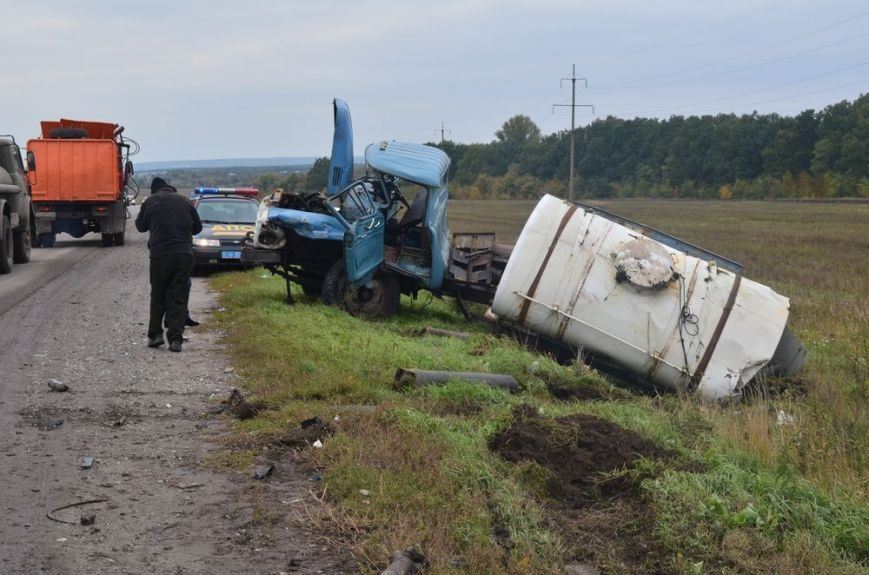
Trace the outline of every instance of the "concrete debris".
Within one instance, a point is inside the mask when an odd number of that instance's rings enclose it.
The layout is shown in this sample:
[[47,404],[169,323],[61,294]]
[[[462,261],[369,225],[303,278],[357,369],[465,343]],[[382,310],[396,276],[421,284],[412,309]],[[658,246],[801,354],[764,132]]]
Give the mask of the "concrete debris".
[[80,468],[84,470],[91,469],[93,465],[94,461],[94,458],[90,456],[85,456],[87,457],[84,457],[80,466]]
[[51,391],[58,392],[65,392],[69,390],[69,387],[64,383],[56,379],[48,379],[48,386]]
[[779,410],[777,414],[776,423],[777,426],[794,425],[795,421],[794,417],[783,410]]
[[273,465],[270,465],[256,469],[253,476],[255,480],[260,480],[264,479],[269,476],[274,472],[275,466]]
[[426,557],[414,548],[409,548],[404,551],[396,553],[392,556],[390,565],[380,575],[412,575],[421,573],[428,563]]
[[587,564],[582,563],[580,564],[572,564],[566,565],[564,571],[564,575],[600,575],[600,571],[594,567]]

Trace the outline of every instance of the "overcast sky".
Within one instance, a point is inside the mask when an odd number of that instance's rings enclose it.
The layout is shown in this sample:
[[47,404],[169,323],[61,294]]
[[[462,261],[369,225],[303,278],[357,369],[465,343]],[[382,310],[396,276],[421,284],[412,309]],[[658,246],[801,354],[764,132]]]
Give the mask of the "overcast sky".
[[558,85],[576,63],[577,77],[588,77],[588,88],[577,89],[577,102],[596,106],[577,110],[578,126],[608,115],[625,117],[756,111],[789,114],[856,97],[869,90],[869,4],[864,0],[655,0],[413,1],[176,1],[0,0],[3,15],[4,77],[0,94],[0,131],[24,140],[37,136],[39,120],[63,117],[119,122],[142,147],[140,161],[328,155],[331,143],[331,98],[347,99],[353,116],[357,155],[368,142],[387,138],[419,142],[434,140],[442,120],[455,142],[489,142],[503,122],[515,114],[529,115],[546,134],[570,127],[569,108],[552,109],[552,105],[570,103],[570,82]]

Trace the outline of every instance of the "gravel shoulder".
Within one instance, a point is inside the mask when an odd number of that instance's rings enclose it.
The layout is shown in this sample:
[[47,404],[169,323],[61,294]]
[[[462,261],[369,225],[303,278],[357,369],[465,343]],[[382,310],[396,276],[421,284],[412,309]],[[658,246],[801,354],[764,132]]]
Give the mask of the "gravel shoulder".
[[[0,573],[173,573],[342,573],[354,570],[349,559],[291,520],[257,521],[257,507],[267,506],[277,518],[293,515],[292,504],[308,497],[308,477],[288,463],[281,465],[280,479],[257,483],[245,474],[223,472],[202,464],[218,449],[227,424],[209,412],[217,398],[227,397],[234,379],[218,333],[208,328],[210,314],[218,313],[204,280],[195,279],[190,312],[205,323],[185,333],[189,339],[182,354],[146,348],[148,282],[146,238],[128,227],[128,245],[117,248],[95,248],[82,244],[70,256],[48,264],[34,262],[26,266],[56,267],[53,279],[43,273],[26,288],[5,281],[26,268],[22,266],[0,280],[0,301],[15,302],[0,310],[0,497]],[[105,500],[53,513],[59,522],[46,517],[49,511],[72,503],[98,499]],[[69,385],[67,393],[50,392],[46,382],[53,377]],[[91,527],[78,523],[86,515],[96,515]],[[91,469],[81,469],[84,457],[95,459]]]

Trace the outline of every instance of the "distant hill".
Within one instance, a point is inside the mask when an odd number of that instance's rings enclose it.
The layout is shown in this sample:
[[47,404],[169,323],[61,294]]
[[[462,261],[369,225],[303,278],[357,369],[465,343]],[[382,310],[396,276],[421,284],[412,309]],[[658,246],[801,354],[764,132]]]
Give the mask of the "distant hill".
[[272,158],[247,158],[200,160],[161,161],[151,162],[136,162],[136,171],[140,173],[149,172],[160,172],[169,170],[190,169],[225,168],[236,167],[272,167],[276,168],[285,167],[308,169],[312,166],[316,158],[312,157],[274,157]]

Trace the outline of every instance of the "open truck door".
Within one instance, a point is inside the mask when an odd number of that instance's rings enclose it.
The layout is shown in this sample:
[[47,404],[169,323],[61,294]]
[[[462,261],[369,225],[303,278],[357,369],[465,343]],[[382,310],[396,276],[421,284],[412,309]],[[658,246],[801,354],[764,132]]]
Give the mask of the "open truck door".
[[329,209],[345,228],[343,247],[347,279],[352,286],[368,282],[384,258],[385,216],[375,198],[373,187],[368,182],[358,181],[327,201]]

